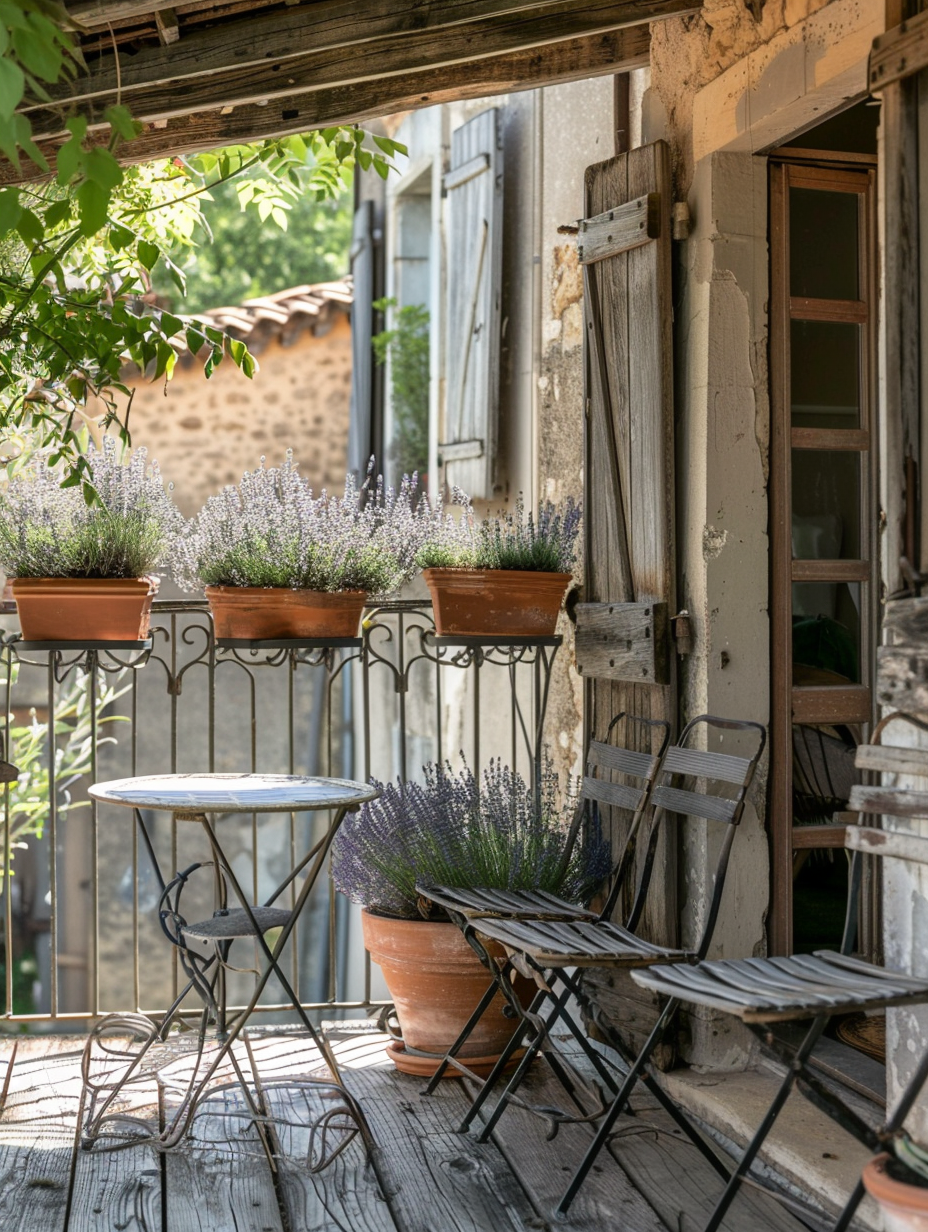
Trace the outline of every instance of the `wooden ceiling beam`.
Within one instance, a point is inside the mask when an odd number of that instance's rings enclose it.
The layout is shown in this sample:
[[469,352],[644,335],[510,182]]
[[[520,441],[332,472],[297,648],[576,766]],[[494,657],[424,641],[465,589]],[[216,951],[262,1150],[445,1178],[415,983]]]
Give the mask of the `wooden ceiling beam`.
[[[187,78],[174,74],[169,81],[139,86],[131,60],[123,68],[121,90],[87,97],[81,78],[73,86],[81,109],[92,125],[103,123],[103,112],[119,97],[141,122],[152,122],[219,107],[259,104],[304,91],[350,85],[366,80],[384,80],[389,76],[460,64],[475,64],[484,58],[542,46],[567,39],[597,35],[620,28],[689,11],[699,6],[700,0],[562,0],[545,8],[456,25],[440,31],[426,30],[397,37],[386,37],[306,54],[282,61],[230,66],[224,40],[230,27],[223,28],[215,45],[214,72]],[[67,107],[30,107],[34,134],[39,140],[63,133]],[[191,39],[182,39],[178,47],[182,50]]]
[[[265,106],[249,105],[225,111],[216,109],[172,119],[157,128],[153,125],[119,152],[123,162],[141,162],[198,152],[234,143],[294,134],[329,125],[350,123],[456,100],[487,97],[630,70],[648,65],[650,40],[649,27],[641,25],[584,38],[575,39],[463,64],[278,98]],[[36,180],[42,174],[25,160],[20,173],[7,161],[0,163],[0,185]],[[52,164],[59,142],[43,142],[43,152]]]
[[208,75],[222,69],[242,69],[357,44],[375,39],[441,30],[468,22],[512,17],[526,12],[537,15],[547,8],[562,6],[564,0],[441,0],[424,6],[420,0],[369,0],[360,19],[357,0],[315,0],[310,4],[300,4],[287,10],[246,19],[226,20],[208,28],[188,30],[181,47],[145,47],[132,57],[122,56],[118,76],[111,53],[104,55],[87,74],[52,94],[74,100],[112,94],[120,88],[131,90],[168,81]]

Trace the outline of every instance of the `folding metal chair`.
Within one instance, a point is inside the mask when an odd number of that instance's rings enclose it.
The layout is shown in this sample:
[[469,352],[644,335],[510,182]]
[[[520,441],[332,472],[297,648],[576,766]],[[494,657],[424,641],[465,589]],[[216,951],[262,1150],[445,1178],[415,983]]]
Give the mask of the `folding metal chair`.
[[[486,1140],[524,1078],[532,1059],[542,1047],[562,1085],[581,1106],[581,1117],[550,1109],[538,1110],[550,1120],[553,1134],[561,1122],[604,1118],[609,1128],[599,1134],[557,1210],[564,1214],[624,1106],[637,1074],[714,1167],[728,1176],[713,1151],[649,1073],[634,1069],[632,1079],[619,1085],[600,1062],[596,1069],[613,1095],[611,1106],[587,1114],[554,1047],[546,1047],[553,1024],[564,1025],[590,1058],[600,1058],[567,1011],[567,999],[574,996],[597,1023],[609,1043],[631,1064],[630,1052],[612,1026],[599,1015],[572,971],[578,967],[630,969],[660,963],[696,964],[708,952],[718,915],[732,843],[767,735],[761,724],[702,715],[690,721],[677,743],[666,750],[652,795],[654,813],[635,902],[626,927],[603,918],[596,920],[473,920],[463,926],[475,949],[489,938],[503,945],[513,967],[534,977],[543,990],[562,989],[557,995],[547,992],[554,1005],[544,1020],[537,1014],[538,999],[526,1013],[512,994],[508,1000],[521,1019],[508,1048],[476,1098],[460,1129],[466,1129],[477,1115],[514,1051],[527,1039],[526,1052],[483,1128],[480,1140]],[[726,825],[715,872],[713,891],[699,943],[693,950],[662,947],[634,934],[646,903],[661,827],[677,813]],[[700,733],[713,730],[750,734],[757,742],[750,757],[703,751],[689,745]],[[649,1040],[648,1057],[671,1017],[665,1011]],[[689,788],[678,783],[696,780]],[[504,972],[499,981],[505,992]]]
[[[882,1150],[900,1129],[928,1075],[928,1049],[924,1053],[902,1097],[881,1129],[875,1131],[808,1068],[811,1055],[832,1015],[928,1002],[928,979],[894,972],[853,957],[864,853],[928,864],[928,839],[908,833],[848,824],[842,826],[797,828],[803,842],[853,851],[844,934],[839,952],[819,951],[811,955],[702,962],[692,967],[656,966],[631,976],[640,985],[670,998],[661,1019],[666,1021],[680,1004],[705,1006],[738,1017],[788,1068],[774,1099],[730,1179],[703,1232],[716,1232],[794,1085],[813,1102],[872,1150]],[[852,787],[849,811],[839,817],[856,823],[859,815],[876,813],[903,818],[928,816],[925,795],[898,788]],[[858,768],[889,770],[928,775],[928,751],[869,745],[858,749]],[[811,1019],[811,1025],[797,1047],[777,1038],[769,1028],[772,1023]],[[834,1226],[834,1232],[846,1230],[865,1190],[859,1181]],[[644,1047],[615,1103],[622,1104],[658,1036],[657,1027]],[[597,1137],[599,1145],[608,1137],[614,1117],[605,1119]],[[572,1198],[578,1185],[567,1191]],[[924,731],[926,724],[913,720]]]
[[[452,887],[422,882],[417,884],[418,893],[445,909],[473,944],[474,934],[468,926],[473,921],[492,919],[596,920],[610,917],[621,894],[636,851],[639,830],[650,801],[652,789],[670,737],[670,726],[666,721],[649,719],[620,712],[610,722],[603,741],[590,740],[580,797],[573,816],[561,863],[561,872],[567,869],[584,824],[599,825],[598,808],[603,805],[627,810],[631,816],[623,848],[606,881],[610,888],[603,908],[599,913],[544,891]],[[494,978],[462,1032],[449,1051],[426,1090],[431,1094],[449,1066],[466,1070],[466,1066],[454,1060],[497,993],[498,966],[494,962],[492,972]],[[642,744],[649,734],[653,752],[637,751],[609,744],[609,737],[622,719],[626,720],[626,731],[634,731]],[[603,771],[623,775],[624,783],[600,777]],[[484,963],[489,959],[482,945],[474,946]]]

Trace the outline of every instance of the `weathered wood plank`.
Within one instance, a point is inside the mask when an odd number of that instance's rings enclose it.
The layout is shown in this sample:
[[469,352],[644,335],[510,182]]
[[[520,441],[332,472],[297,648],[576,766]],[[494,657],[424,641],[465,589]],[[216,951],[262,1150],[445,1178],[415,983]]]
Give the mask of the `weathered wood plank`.
[[382,1053],[384,1037],[379,1036],[373,1045],[369,1037],[355,1045],[355,1058],[341,1047],[338,1054],[345,1084],[361,1103],[376,1140],[384,1147],[383,1179],[397,1224],[405,1232],[486,1232],[489,1228],[520,1232],[538,1227],[537,1214],[494,1144],[478,1144],[473,1137],[453,1132],[469,1104],[456,1081],[448,1080],[431,1099],[419,1096],[424,1081],[397,1073],[385,1056],[375,1065],[370,1050]]
[[[585,272],[592,295],[587,296],[587,338],[600,337],[605,363],[599,364],[592,344],[588,346],[586,461],[589,505],[600,515],[586,521],[586,572],[588,597],[599,602],[674,602],[675,575],[672,535],[673,476],[669,206],[671,188],[668,149],[661,142],[587,168],[584,213],[590,219],[654,193],[659,194],[664,214],[659,240],[596,262]],[[673,687],[591,679],[586,696],[589,733],[601,737],[613,716],[621,711],[645,718],[676,720]],[[661,836],[642,932],[650,938],[672,946],[676,939],[674,835],[670,829]],[[625,977],[585,971],[593,999],[615,1008],[631,1046],[637,1048],[653,1021],[653,999],[633,985],[625,997]],[[624,846],[628,819],[613,809],[606,825],[615,850]],[[651,752],[639,742],[649,737],[627,723],[613,735],[617,743]],[[617,906],[616,918],[622,918],[631,905],[627,895]],[[612,987],[620,987],[623,993],[613,1002]],[[669,1063],[669,1050],[661,1050],[661,1061]],[[634,871],[627,884],[632,887],[638,878]],[[629,1002],[636,1008],[630,1017],[626,1012]]]
[[[722,1183],[715,1171],[652,1098],[640,1086],[632,1102],[637,1114],[620,1118],[617,1133],[600,1163],[600,1173],[589,1176],[570,1211],[570,1227],[587,1194],[587,1189],[601,1184],[611,1165],[624,1175],[612,1179],[639,1203],[652,1210],[659,1220],[657,1227],[676,1230],[703,1227],[720,1195]],[[745,1188],[725,1219],[725,1232],[800,1232],[801,1225],[772,1200]],[[570,1138],[577,1139],[579,1128],[567,1127],[556,1139],[558,1166],[538,1181],[549,1191],[554,1183],[562,1193],[574,1168],[573,1160],[564,1156]],[[534,1102],[563,1104],[564,1094],[546,1066],[536,1066],[526,1088]],[[597,1231],[606,1226],[646,1230],[655,1225],[649,1222],[636,1223],[633,1217],[618,1219],[608,1216],[592,1226]],[[510,1117],[525,1138],[531,1133],[530,1115],[511,1108],[500,1122],[499,1135]],[[575,1044],[561,1040],[573,1066],[591,1078],[594,1071]],[[512,1166],[519,1175],[525,1148],[516,1139]],[[538,1165],[544,1166],[550,1146],[540,1141],[535,1152]]]
[[64,1232],[80,1092],[79,1051],[58,1055],[60,1042],[49,1036],[44,1039],[20,1041],[0,1128],[0,1226],[6,1232]]
[[[928,864],[928,838],[909,833],[881,830],[871,827],[853,826],[847,828],[845,841],[848,848],[862,852]],[[853,788],[854,792],[869,791],[875,794],[864,801],[868,806],[867,811],[884,811],[895,816],[928,816],[928,793],[898,792],[896,799],[888,798],[889,789],[866,788]],[[921,797],[916,802],[905,798],[914,796]]]
[[880,772],[924,777],[928,777],[928,749],[907,748],[885,745],[873,745],[865,744],[857,747],[855,755],[855,764],[858,769]]
[[75,1156],[74,1179],[69,1228],[88,1232],[162,1232],[162,1203],[161,1162],[149,1147],[135,1147],[125,1151],[78,1151]]
[[242,1091],[231,1088],[212,1095],[196,1117],[183,1149],[165,1154],[165,1225],[173,1232],[284,1232],[274,1181],[257,1132],[252,1124],[250,1128],[244,1113],[247,1106]]
[[[528,13],[536,17],[562,0],[449,0],[423,8],[416,0],[366,0],[362,22],[356,4],[353,0],[315,0],[264,15],[220,20],[207,29],[188,29],[179,47],[144,47],[133,55],[120,58],[123,88],[131,89],[184,78],[190,79],[229,68],[286,61],[311,51],[328,51],[386,37],[405,37],[413,33],[428,33],[436,40],[450,27],[479,20],[511,17]],[[86,98],[116,92],[120,86],[112,57],[106,53],[90,74],[82,75],[70,86],[51,91],[53,97]],[[155,2],[144,7],[142,13],[151,17]]]
[[822,724],[856,722],[868,722],[872,714],[871,691],[867,686],[794,687],[791,692],[791,710],[793,723]]
[[[547,1125],[537,1117],[512,1105],[501,1118],[492,1136],[515,1174],[532,1198],[542,1219],[551,1220],[552,1212],[580,1163],[594,1133],[588,1126],[566,1126],[553,1142],[546,1141]],[[639,1232],[664,1232],[664,1224],[627,1175],[604,1153],[596,1168],[588,1176],[569,1211],[569,1227],[580,1232],[599,1232],[606,1227]],[[561,1107],[570,1112],[576,1111],[545,1063],[535,1063],[520,1090],[519,1097],[531,1104]]]
[[665,603],[617,603],[601,602],[577,604],[576,653],[578,672],[596,678],[655,684],[666,684],[668,676],[668,638],[667,607]]
[[[133,86],[132,64],[124,68],[122,98],[137,120],[146,122],[217,107],[258,103],[303,91],[335,86],[446,65],[470,63],[485,57],[601,33],[692,7],[692,0],[589,0],[580,8],[574,0],[562,0],[539,15],[532,13],[477,21],[449,28],[438,40],[432,31],[408,33],[401,38],[385,38],[308,53],[277,64],[272,61],[240,66],[230,64],[205,76]],[[105,109],[116,101],[117,90],[86,96],[79,83],[62,103],[78,102],[91,125],[103,124]],[[45,106],[32,109],[33,132],[40,139],[63,133],[62,108]]]
[[[651,34],[644,24],[586,38],[574,39],[464,64],[285,96],[261,105],[209,110],[170,119],[157,128],[152,125],[137,138],[119,148],[119,158],[125,163],[150,161],[167,155],[178,156],[234,143],[291,135],[316,128],[376,118],[385,113],[414,110],[445,102],[519,91],[647,66]],[[0,184],[36,181],[43,175],[36,165],[23,158],[21,172],[7,160],[0,161]],[[52,164],[61,141],[52,140],[38,143],[47,160]],[[109,135],[103,129],[90,134],[89,141],[106,144]]]
[[876,92],[904,78],[913,76],[928,66],[928,13],[921,13],[876,37],[871,51],[868,72],[871,92]]
[[276,1131],[281,1149],[278,1187],[292,1232],[341,1232],[344,1228],[356,1232],[397,1232],[397,1227],[360,1138],[355,1138],[330,1165],[317,1175],[310,1174],[305,1165],[310,1136],[309,1126],[325,1109],[325,1101],[303,1088],[268,1087],[265,1094],[266,1103],[276,1122]]
[[580,221],[577,240],[578,256],[581,264],[589,264],[617,255],[660,236],[661,219],[660,196],[656,193],[650,193],[645,196],[617,207],[597,216]]
[[[721,1184],[717,1174],[653,1097],[639,1085],[631,1103],[637,1116],[623,1118],[619,1125],[628,1131],[610,1143],[610,1152],[659,1214],[669,1229],[704,1226],[717,1201]],[[745,1187],[725,1218],[726,1232],[801,1232],[802,1225],[774,1200]],[[582,1072],[592,1073],[592,1068],[573,1041],[564,1041],[564,1046],[574,1065]],[[604,1045],[601,1052],[615,1059],[615,1053]]]

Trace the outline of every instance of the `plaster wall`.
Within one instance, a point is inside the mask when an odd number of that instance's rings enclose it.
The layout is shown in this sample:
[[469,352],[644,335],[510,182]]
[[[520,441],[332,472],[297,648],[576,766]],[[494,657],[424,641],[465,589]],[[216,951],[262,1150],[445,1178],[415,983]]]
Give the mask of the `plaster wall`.
[[[783,143],[866,93],[866,62],[872,40],[883,28],[884,6],[868,0],[768,0],[757,23],[743,3],[709,3],[698,13],[652,26],[651,84],[642,101],[642,138],[666,138],[672,149],[677,199],[689,203],[691,236],[677,246],[675,299],[679,602],[692,616],[695,638],[693,653],[680,660],[681,722],[701,712],[769,721],[768,521],[767,486],[769,423],[767,356],[768,329],[767,162],[757,154]],[[764,952],[769,875],[766,817],[767,774],[765,758],[735,841],[713,953],[732,957]],[[709,826],[691,831],[683,853],[683,940],[698,938],[721,837]],[[749,1036],[730,1019],[706,1013],[692,1017],[688,1058],[706,1068],[738,1068],[750,1059]]]
[[[766,390],[766,172],[763,164],[739,154],[716,154],[700,163],[689,199],[695,230],[681,249],[677,417],[680,603],[690,613],[696,637],[694,653],[680,660],[681,721],[705,712],[766,722],[769,710],[768,673],[766,446],[769,417]],[[764,951],[769,872],[764,822],[766,774],[762,771],[756,780],[735,842],[712,954],[718,955],[758,954]],[[722,826],[690,824],[685,830],[682,889],[684,943],[698,941],[710,897]],[[692,1019],[692,1061],[704,1065],[732,1066],[744,1059],[743,1034],[729,1019],[705,1015]],[[754,738],[734,741],[728,736],[714,746],[728,752],[747,751]]]
[[717,149],[761,152],[816,124],[867,93],[866,63],[872,41],[885,27],[885,4],[878,0],[766,0],[759,23],[741,0],[710,0],[699,12],[652,25],[651,63],[652,87],[646,108],[651,128],[665,129],[674,151],[679,195],[690,189],[697,163]]

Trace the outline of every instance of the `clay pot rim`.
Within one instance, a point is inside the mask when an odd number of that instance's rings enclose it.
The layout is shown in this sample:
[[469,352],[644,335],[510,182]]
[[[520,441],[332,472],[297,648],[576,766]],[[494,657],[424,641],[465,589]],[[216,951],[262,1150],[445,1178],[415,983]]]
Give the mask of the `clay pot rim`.
[[928,1186],[922,1186],[897,1180],[888,1173],[886,1165],[893,1157],[887,1152],[883,1152],[872,1159],[865,1165],[862,1176],[865,1187],[872,1197],[879,1203],[899,1209],[928,1214]]

